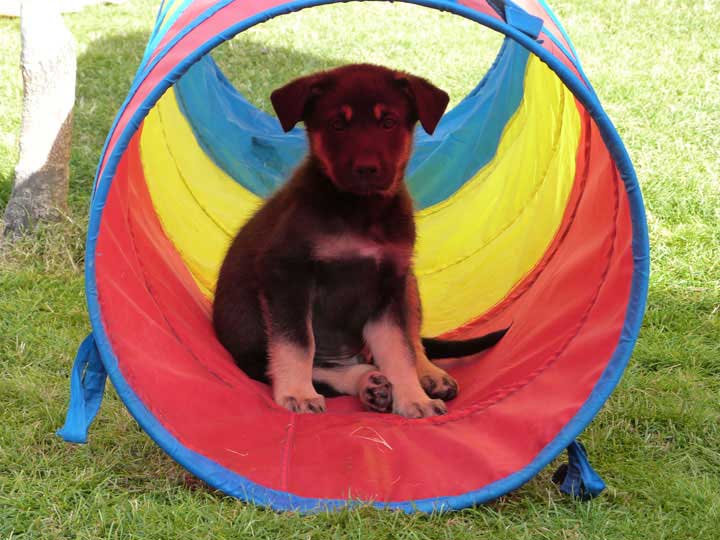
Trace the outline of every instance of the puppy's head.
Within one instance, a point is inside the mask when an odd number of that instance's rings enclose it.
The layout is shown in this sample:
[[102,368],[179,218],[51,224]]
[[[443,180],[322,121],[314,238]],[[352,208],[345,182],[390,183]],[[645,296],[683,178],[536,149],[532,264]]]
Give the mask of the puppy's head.
[[310,142],[311,152],[318,160],[325,173],[339,190],[362,195],[393,195],[402,181],[411,150],[413,129],[418,120],[428,133],[433,132],[449,101],[448,94],[421,78],[375,65],[354,64],[300,78],[273,92],[271,96],[272,103],[284,130],[289,131],[297,122],[304,121]]

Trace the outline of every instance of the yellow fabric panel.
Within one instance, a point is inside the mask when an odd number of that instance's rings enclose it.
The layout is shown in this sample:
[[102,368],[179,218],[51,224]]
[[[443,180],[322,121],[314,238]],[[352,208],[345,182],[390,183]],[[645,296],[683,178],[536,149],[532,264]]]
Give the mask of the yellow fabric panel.
[[416,248],[416,271],[426,315],[423,331],[428,335],[435,335],[455,328],[475,318],[497,304],[541,259],[559,227],[574,180],[576,153],[581,130],[581,120],[572,94],[549,68],[532,55],[527,66],[525,94],[519,108],[504,130],[496,157],[468,183],[446,200],[417,213],[418,242]]
[[[580,119],[572,94],[549,68],[532,55],[527,67],[525,96],[504,131],[497,154],[476,176],[445,201],[416,213],[418,240],[415,265],[424,307],[424,335],[435,335],[451,330],[479,316],[501,300],[540,260],[559,227],[575,175],[575,156],[580,133]],[[184,259],[204,294],[211,298],[219,268],[232,235],[262,201],[230,178],[209,159],[198,144],[187,121],[179,109],[171,88],[146,118],[141,141],[141,155],[151,196],[164,229]]]
[[[188,124],[178,111],[174,94],[171,89],[150,112],[144,122],[140,145],[141,158],[149,192],[163,228],[182,256],[203,293],[208,297],[212,296],[218,272],[233,233],[246,221],[260,202],[256,197],[243,197],[243,192],[236,183],[215,166],[196,143]],[[219,216],[231,215],[235,226],[228,230],[219,225]]]
[[185,184],[197,202],[220,228],[230,237],[234,236],[240,226],[248,220],[252,214],[262,203],[262,199],[237,183],[211,160],[196,141],[191,127],[180,109],[172,87],[156,106],[163,129],[163,137],[181,175],[185,179],[190,179]]

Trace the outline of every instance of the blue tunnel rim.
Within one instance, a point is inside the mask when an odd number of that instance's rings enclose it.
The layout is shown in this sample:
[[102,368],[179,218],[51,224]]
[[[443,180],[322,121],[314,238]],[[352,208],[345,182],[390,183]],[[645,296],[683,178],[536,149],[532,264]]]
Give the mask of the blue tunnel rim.
[[[533,478],[568,446],[594,418],[617,385],[628,362],[638,336],[646,305],[649,277],[649,242],[645,210],[638,180],[628,153],[618,133],[583,74],[579,77],[532,38],[508,24],[448,0],[402,0],[403,2],[452,13],[484,26],[518,42],[550,67],[588,111],[598,127],[604,142],[620,173],[628,197],[632,227],[633,272],[625,319],[618,343],[595,387],[577,413],[539,453],[523,468],[495,482],[463,494],[406,501],[381,502],[303,497],[259,485],[187,448],[169,432],[147,408],[122,375],[103,322],[97,291],[95,267],[96,248],[103,211],[119,162],[143,119],[168,88],[194,63],[217,46],[253,26],[278,16],[317,6],[339,3],[346,0],[297,0],[262,12],[235,24],[220,35],[216,35],[191,52],[151,91],[132,116],[109,155],[102,176],[95,182],[91,204],[86,249],[86,296],[91,324],[102,361],[119,396],[128,410],[143,429],[166,453],[186,469],[212,486],[238,499],[278,510],[309,512],[343,508],[360,503],[407,512],[429,512],[460,509],[490,501],[518,488]],[[234,0],[223,0],[200,15],[157,56],[156,61],[166,53],[183,34],[200,24],[213,13]],[[148,70],[143,63],[119,113],[119,117]],[[117,118],[108,136],[103,153],[107,150],[108,142],[117,125]]]

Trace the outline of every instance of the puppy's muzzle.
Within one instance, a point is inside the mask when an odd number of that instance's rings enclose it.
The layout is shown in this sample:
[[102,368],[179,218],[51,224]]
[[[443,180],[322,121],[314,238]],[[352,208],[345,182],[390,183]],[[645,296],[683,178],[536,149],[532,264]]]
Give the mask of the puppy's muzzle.
[[379,163],[375,161],[368,161],[359,161],[354,164],[353,169],[353,173],[357,180],[361,180],[372,181],[379,176],[380,168]]
[[352,164],[351,173],[352,183],[351,190],[357,193],[367,194],[385,191],[392,185],[392,175],[386,172],[378,160],[359,160]]

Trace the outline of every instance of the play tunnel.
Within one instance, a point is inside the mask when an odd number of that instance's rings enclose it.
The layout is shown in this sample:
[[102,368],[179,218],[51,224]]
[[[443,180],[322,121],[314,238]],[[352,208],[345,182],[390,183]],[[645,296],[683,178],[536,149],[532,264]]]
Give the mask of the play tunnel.
[[229,0],[167,0],[162,6],[142,64],[113,125],[100,160],[92,202],[86,252],[87,301],[93,331],[80,348],[71,377],[71,401],[62,437],[82,443],[99,406],[107,375],[136,421],[169,455],[208,484],[238,498],[277,509],[315,510],[362,502],[409,511],[460,508],[491,500],[527,482],[567,448],[570,462],[555,476],[564,491],[586,498],[604,487],[576,438],[597,413],[618,382],[635,343],[643,315],[648,279],[648,241],[642,199],[630,158],[582,70],[569,39],[543,0],[418,0],[411,3],[454,13],[506,35],[494,64],[475,88],[443,117],[432,137],[419,128],[406,180],[416,205],[417,241],[414,263],[424,310],[423,335],[463,339],[513,325],[499,345],[480,355],[446,364],[462,389],[445,416],[413,420],[363,411],[354,397],[330,398],[324,415],[297,415],[274,404],[268,387],[244,376],[214,336],[209,314],[219,268],[233,235],[269,195],[286,180],[308,150],[302,127],[285,134],[276,118],[259,110],[235,89],[208,53],[216,46],[264,20],[331,1]]

